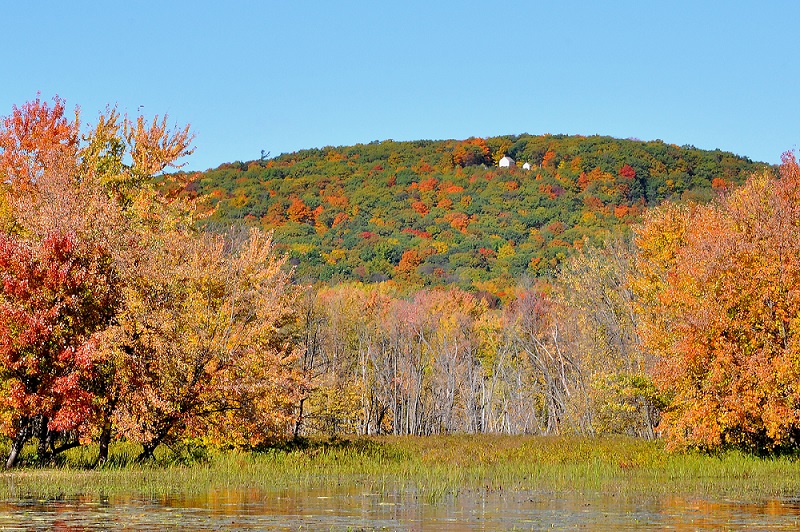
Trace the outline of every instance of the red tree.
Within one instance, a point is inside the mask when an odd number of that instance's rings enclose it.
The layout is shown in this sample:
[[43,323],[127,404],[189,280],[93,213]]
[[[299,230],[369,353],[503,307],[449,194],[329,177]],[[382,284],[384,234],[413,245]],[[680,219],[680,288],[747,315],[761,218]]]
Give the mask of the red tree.
[[[39,441],[39,459],[43,460],[78,443],[78,436],[87,430],[94,413],[98,381],[104,361],[96,347],[93,334],[106,326],[114,313],[118,298],[113,288],[111,260],[105,250],[81,248],[73,235],[52,235],[40,242],[30,243],[11,236],[0,235],[0,391],[0,420],[3,430],[13,441],[6,467],[13,467],[22,447],[29,438],[37,437]],[[59,439],[63,444],[56,448]]]

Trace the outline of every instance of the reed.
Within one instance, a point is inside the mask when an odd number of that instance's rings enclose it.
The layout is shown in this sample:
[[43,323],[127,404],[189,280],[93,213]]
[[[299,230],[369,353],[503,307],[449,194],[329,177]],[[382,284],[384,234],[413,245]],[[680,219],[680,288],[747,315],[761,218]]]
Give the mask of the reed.
[[154,463],[135,464],[138,447],[123,442],[112,445],[109,462],[101,468],[92,468],[98,449],[89,446],[68,451],[59,465],[47,468],[28,467],[0,473],[0,495],[1,499],[124,496],[155,498],[207,493],[216,491],[255,490],[264,494],[308,490],[339,490],[350,486],[381,493],[406,491],[430,501],[475,490],[588,493],[630,497],[673,495],[723,497],[748,500],[793,496],[800,492],[800,466],[797,455],[761,457],[735,452],[711,455],[698,453],[666,454],[661,443],[623,437],[603,438],[457,435],[424,437],[378,437],[343,439],[318,439],[247,452],[192,446],[160,450]]

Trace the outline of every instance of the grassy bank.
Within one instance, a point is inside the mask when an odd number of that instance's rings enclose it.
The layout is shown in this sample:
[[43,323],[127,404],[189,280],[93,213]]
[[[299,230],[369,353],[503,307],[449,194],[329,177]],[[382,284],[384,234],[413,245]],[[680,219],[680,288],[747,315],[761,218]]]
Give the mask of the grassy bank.
[[162,449],[155,464],[137,465],[132,462],[138,450],[134,445],[118,444],[112,446],[110,464],[98,470],[88,469],[98,451],[89,446],[68,452],[62,465],[56,468],[27,468],[0,473],[0,499],[93,496],[127,496],[158,497],[199,494],[217,491],[254,490],[268,494],[290,490],[336,490],[358,488],[374,491],[409,490],[431,500],[468,491],[491,490],[588,493],[627,496],[651,496],[674,495],[724,497],[753,500],[777,497],[796,497],[800,490],[800,462],[797,455],[763,458],[732,452],[717,455],[689,454],[667,455],[660,443],[620,437],[606,438],[469,436],[446,436],[438,437],[384,437],[313,441],[247,453],[196,448],[178,450]]

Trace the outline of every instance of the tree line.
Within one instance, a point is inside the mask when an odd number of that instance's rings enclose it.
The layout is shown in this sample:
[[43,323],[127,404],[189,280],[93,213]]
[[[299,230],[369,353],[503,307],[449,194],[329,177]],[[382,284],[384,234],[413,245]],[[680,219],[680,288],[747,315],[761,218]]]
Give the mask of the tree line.
[[490,294],[454,285],[423,287],[395,282],[310,284],[296,275],[289,256],[275,249],[271,233],[257,227],[235,226],[215,231],[198,229],[202,199],[173,194],[155,178],[192,152],[190,129],[169,126],[165,117],[131,119],[110,108],[89,128],[56,97],[51,104],[37,99],[17,108],[0,123],[0,428],[10,442],[6,468],[17,465],[23,446],[35,441],[37,462],[48,463],[65,450],[91,441],[99,444],[98,464],[107,460],[109,443],[119,438],[141,444],[140,460],[149,460],[160,445],[186,441],[250,448],[283,439],[319,434],[425,434],[494,432],[511,434],[622,433],[649,438],[664,437],[672,449],[738,447],[761,450],[797,447],[800,423],[800,356],[798,352],[800,169],[789,153],[776,173],[768,168],[753,174],[741,187],[722,190],[712,203],[668,202],[649,208],[630,238],[617,238],[597,247],[588,243],[564,259],[550,277],[521,277],[501,303]]

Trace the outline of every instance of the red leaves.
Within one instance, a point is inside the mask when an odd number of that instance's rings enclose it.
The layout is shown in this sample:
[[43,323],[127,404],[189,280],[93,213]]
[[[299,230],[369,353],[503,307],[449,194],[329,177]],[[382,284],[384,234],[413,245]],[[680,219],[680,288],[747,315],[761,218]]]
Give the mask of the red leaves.
[[411,234],[419,237],[425,239],[429,239],[433,236],[426,231],[424,231],[412,228],[404,228],[401,233]]
[[41,242],[26,242],[14,237],[0,235],[0,276],[3,280],[0,303],[0,367],[13,392],[0,400],[0,408],[25,416],[43,415],[54,420],[55,426],[73,428],[88,417],[93,395],[89,392],[94,370],[100,360],[96,357],[92,334],[106,325],[114,311],[115,295],[109,284],[110,271],[102,256],[93,255],[94,249],[81,249],[73,235],[50,235]]
[[636,177],[636,173],[634,169],[628,164],[624,164],[620,170],[619,175],[627,179],[632,179]]

